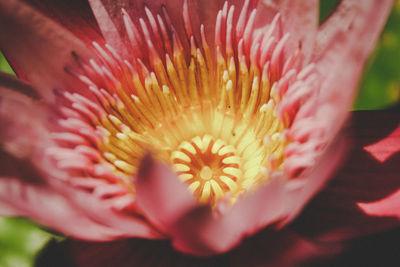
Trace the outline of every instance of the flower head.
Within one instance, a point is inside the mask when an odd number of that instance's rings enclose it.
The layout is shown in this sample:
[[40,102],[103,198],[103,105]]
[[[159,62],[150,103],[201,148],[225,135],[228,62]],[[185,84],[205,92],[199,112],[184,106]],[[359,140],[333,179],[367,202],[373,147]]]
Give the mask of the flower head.
[[[327,23],[317,29],[317,1],[243,1],[211,2],[208,10],[201,1],[139,1],[115,3],[93,0],[89,1],[102,35],[87,26],[92,18],[66,23],[67,30],[37,12],[24,2],[16,1],[0,1],[5,24],[13,27],[29,38],[41,61],[34,66],[31,60],[23,61],[28,52],[18,37],[0,41],[1,47],[23,76],[36,87],[39,100],[33,100],[19,93],[7,91],[1,95],[6,101],[2,104],[1,119],[11,110],[24,114],[16,121],[9,121],[2,140],[5,151],[21,159],[28,157],[37,171],[39,184],[22,184],[14,179],[6,180],[4,189],[13,187],[28,190],[28,197],[17,194],[4,203],[19,214],[31,216],[43,223],[77,238],[103,240],[125,237],[170,238],[177,249],[189,253],[205,255],[228,251],[244,237],[272,224],[282,227],[291,221],[331,175],[339,160],[344,147],[339,132],[347,116],[347,110],[352,100],[359,73],[390,8],[390,1],[343,2]],[[64,210],[56,215],[33,208],[21,208],[22,202],[37,206],[50,198],[60,200],[51,208]],[[9,36],[9,29],[2,27],[2,34]],[[65,219],[71,219],[67,224],[60,224]],[[81,225],[91,225],[88,231]]]

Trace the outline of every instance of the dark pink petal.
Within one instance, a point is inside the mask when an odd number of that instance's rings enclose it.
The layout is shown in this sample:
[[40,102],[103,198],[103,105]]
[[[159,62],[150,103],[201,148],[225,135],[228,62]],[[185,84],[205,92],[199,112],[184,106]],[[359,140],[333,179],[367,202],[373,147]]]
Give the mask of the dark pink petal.
[[77,54],[82,57],[91,57],[91,52],[85,47],[84,43],[63,27],[43,15],[28,5],[19,0],[0,0],[0,24],[2,25],[0,29],[0,48],[12,65],[19,76],[28,81],[35,87],[40,90],[40,94],[48,100],[52,100],[54,98],[52,91],[55,88],[67,90],[75,89],[79,89],[80,84],[76,82],[76,79],[65,71],[65,66],[75,66],[76,64],[73,55]]
[[317,261],[317,266],[397,266],[400,261],[400,227],[386,232],[367,236],[346,242],[346,246],[342,253],[341,253],[336,256],[324,261]]
[[[400,124],[399,122],[397,128],[390,132],[390,134],[377,142],[370,145],[364,147],[364,150],[368,152],[379,162],[383,163],[393,160],[390,158],[394,157],[394,158],[398,157],[400,150]],[[387,216],[396,217],[400,220],[400,188],[392,194],[382,199],[372,202],[358,203],[359,207],[365,212],[370,215],[383,216]],[[400,172],[400,168],[391,170],[386,169],[385,172],[393,171],[392,178],[393,180],[397,172],[398,176]],[[399,118],[400,117],[398,114],[394,114],[391,116]],[[385,118],[384,122],[385,121],[391,118]],[[396,118],[393,119],[396,121]]]
[[[398,128],[400,116],[398,112],[372,111],[361,111],[353,113],[352,127],[354,146],[343,167],[331,182],[307,207],[293,225],[301,233],[324,240],[340,240],[362,235],[373,233],[400,226],[400,221],[398,215],[399,206],[398,191],[400,187],[399,175],[400,171],[400,154],[395,152],[383,162],[370,153],[366,148],[371,148],[371,144],[378,144],[388,137],[393,137]],[[390,148],[396,152],[397,146],[386,147],[386,152],[390,152]]]
[[270,1],[259,1],[257,9],[258,9],[258,16],[256,20],[256,27],[262,27],[270,23],[275,14],[279,12],[281,14],[282,26],[282,30],[283,34],[288,33],[290,34],[290,39],[285,49],[287,54],[292,55],[299,47],[305,58],[305,64],[309,61],[312,52],[315,39],[317,33],[319,8],[318,1],[314,0],[308,1],[284,0],[272,0]]
[[318,260],[332,259],[332,257],[338,255],[342,250],[341,246],[337,244],[319,243],[308,240],[301,236],[289,230],[273,231],[266,229],[247,239],[237,248],[236,248],[227,254],[229,258],[229,266],[233,267],[250,266],[314,266],[312,263]]
[[195,257],[178,252],[170,245],[169,241],[153,241],[137,239],[99,243],[89,243],[68,239],[62,242],[54,241],[48,244],[38,257],[35,267],[58,266],[63,263],[69,263],[65,266],[91,266],[95,267],[110,266],[147,266],[152,267],[183,266],[226,266],[237,267],[270,266],[302,266],[306,264],[311,267],[314,260],[332,259],[332,255],[337,255],[340,250],[340,246],[329,244],[320,244],[307,240],[292,232],[286,231],[275,232],[269,231],[263,231],[245,241],[239,247],[228,253],[212,257],[205,258]]
[[56,21],[64,27],[71,31],[77,37],[87,43],[101,39],[101,34],[93,14],[87,1],[85,0],[71,0],[67,1],[59,0],[24,0],[43,13],[43,14]]
[[35,266],[41,267],[50,266],[59,266],[66,262],[66,266],[70,266],[85,267],[89,266],[96,267],[106,267],[110,266],[129,267],[135,266],[152,267],[160,267],[179,266],[184,267],[189,266],[197,267],[208,266],[213,267],[227,266],[227,257],[200,258],[180,253],[173,249],[168,241],[156,241],[137,239],[98,243],[91,243],[72,240],[68,240],[58,243],[54,241],[46,246],[43,252],[39,256]]

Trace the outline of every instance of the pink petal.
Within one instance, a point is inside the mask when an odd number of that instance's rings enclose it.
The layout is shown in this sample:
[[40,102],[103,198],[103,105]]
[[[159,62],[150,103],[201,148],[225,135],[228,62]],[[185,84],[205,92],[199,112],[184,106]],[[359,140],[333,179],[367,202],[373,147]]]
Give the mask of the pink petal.
[[391,9],[393,1],[389,0],[380,1],[368,0],[362,2],[355,0],[345,0],[340,2],[334,13],[329,16],[323,23],[318,32],[316,47],[314,50],[314,58],[327,57],[326,53],[339,53],[334,49],[337,44],[356,53],[351,59],[363,62],[373,48]]
[[324,24],[319,30],[316,43],[316,48],[314,52],[312,60],[316,71],[316,80],[315,85],[311,84],[313,95],[305,105],[300,106],[292,128],[299,128],[303,131],[307,128],[312,131],[313,127],[301,127],[309,119],[304,119],[311,115],[310,125],[318,126],[322,129],[321,133],[325,140],[331,140],[340,130],[348,115],[347,111],[353,100],[363,65],[374,44],[390,10],[391,5],[391,1],[386,1],[380,2],[371,0],[363,2],[349,0],[341,1],[341,3],[333,14]]
[[[121,237],[131,237],[162,238],[163,236],[157,231],[142,217],[134,213],[130,214],[123,211],[115,210],[116,206],[121,199],[109,199],[86,192],[69,184],[68,180],[73,178],[71,174],[58,168],[46,153],[46,148],[55,146],[50,135],[51,129],[49,122],[51,117],[48,107],[22,94],[0,87],[0,124],[5,126],[0,133],[0,141],[4,150],[0,156],[4,155],[0,173],[1,191],[0,207],[6,209],[8,215],[13,214],[28,216],[47,226],[81,239],[104,240]],[[110,230],[110,234],[105,235],[100,231],[98,236],[90,232],[84,234],[84,226],[80,230],[79,220],[77,225],[64,223],[65,215],[54,213],[57,206],[51,207],[52,211],[48,213],[45,209],[39,209],[42,201],[50,201],[53,197],[69,210],[75,209],[76,216],[86,216],[89,221],[101,222],[103,226]],[[39,197],[43,193],[43,198]]]
[[[48,112],[48,107],[24,94],[18,93],[17,91],[34,95],[35,93],[32,88],[20,82],[13,77],[1,74],[0,79],[0,126],[1,124],[0,141],[3,149],[9,153],[21,159],[33,158],[37,162],[43,159],[43,151],[40,151],[39,147],[42,149],[51,143],[48,131],[48,121],[51,117]],[[32,140],[36,140],[35,144]]]
[[319,6],[318,1],[314,0],[308,1],[284,0],[271,0],[269,1],[259,1],[258,8],[258,17],[256,21],[256,27],[261,27],[271,22],[272,19],[278,11],[282,17],[282,24],[283,28],[282,33],[290,33],[290,39],[285,49],[287,55],[292,55],[296,49],[300,48],[305,58],[305,64],[309,61],[312,51],[317,31]]
[[121,35],[124,29],[121,9],[126,6],[128,2],[122,3],[120,2],[116,3],[114,1],[89,0],[89,5],[90,4],[95,17],[106,42],[122,55],[127,55],[126,45],[123,41]]
[[396,217],[400,220],[400,190],[398,190],[398,191],[381,200],[376,201],[371,203],[358,203],[358,205],[366,214],[375,216]]
[[246,236],[251,235],[262,228],[273,223],[280,222],[282,226],[293,219],[306,203],[324,183],[338,162],[342,151],[342,145],[335,145],[335,153],[330,150],[313,171],[302,181],[287,181],[283,179],[276,179],[238,201],[231,209],[222,206],[218,207],[220,212],[212,211],[209,206],[198,206],[183,184],[163,165],[152,161],[148,157],[143,163],[136,182],[138,192],[138,204],[152,223],[172,238],[173,246],[182,252],[199,255],[210,255],[227,251],[237,244]]
[[77,54],[82,57],[91,57],[91,53],[79,39],[74,36],[68,31],[48,18],[47,18],[28,5],[19,0],[2,0],[0,3],[0,23],[2,26],[0,29],[0,46],[3,52],[12,64],[15,70],[20,77],[29,81],[34,86],[40,90],[40,94],[47,99],[51,101],[54,97],[52,91],[55,88],[67,90],[73,88],[79,88],[79,83],[76,82],[74,77],[65,71],[65,66],[76,66],[73,55]]
[[0,215],[5,216],[27,216],[44,225],[65,234],[75,238],[87,240],[101,241],[133,236],[136,237],[143,237],[151,239],[163,237],[159,233],[152,228],[146,221],[132,214],[123,214],[113,210],[109,206],[106,200],[97,199],[95,196],[83,192],[75,188],[71,188],[66,184],[53,179],[49,185],[41,176],[41,173],[27,162],[16,159],[2,152],[0,158],[2,162],[0,176]]
[[324,23],[319,29],[313,56],[317,68],[321,75],[321,97],[322,101],[334,106],[336,111],[343,110],[343,112],[337,112],[330,117],[337,125],[341,125],[346,116],[343,113],[352,103],[356,90],[358,81],[365,61],[372,50],[382,28],[390,11],[393,2],[389,0],[382,1],[368,0],[364,1],[350,0],[343,0],[339,5],[335,11]]
[[64,191],[54,189],[54,182],[51,186],[44,184],[36,184],[24,182],[18,177],[0,177],[0,208],[7,208],[4,210],[0,209],[0,215],[26,216],[45,226],[69,236],[77,239],[95,241],[106,241],[130,237],[139,237],[151,239],[163,238],[163,237],[143,220],[133,216],[123,215],[109,209],[106,204],[90,195],[75,189],[67,188],[67,184],[60,184],[59,187],[64,187]]
[[[391,157],[396,153],[400,152],[400,122],[398,126],[394,131],[393,131],[386,137],[382,139],[377,142],[370,145],[364,147],[364,151],[365,150],[371,154],[374,158],[383,163]],[[391,116],[396,117],[397,114],[394,114]],[[390,118],[386,119],[389,120]]]
[[[133,212],[127,212],[116,209],[114,202],[119,200],[117,199],[113,199],[109,200],[96,197],[91,193],[87,193],[77,189],[78,188],[70,188],[63,183],[58,183],[54,178],[51,182],[51,187],[70,201],[75,207],[83,212],[87,216],[93,220],[118,232],[118,236],[115,236],[107,240],[111,240],[119,238],[129,238],[134,237],[152,239],[161,239],[166,237],[162,234],[149,223],[148,220],[141,215]],[[73,237],[80,239],[85,239],[84,237],[77,235]],[[101,239],[86,239],[90,241],[101,241]]]
[[197,203],[194,198],[189,192],[184,184],[179,181],[175,173],[172,172],[168,167],[153,160],[149,154],[143,160],[140,166],[138,174],[135,181],[137,192],[137,199],[138,205],[146,216],[156,227],[162,231],[167,231],[171,224],[173,224],[177,218],[180,218],[183,214],[197,206]]
[[197,209],[188,214],[180,220],[174,230],[174,235],[181,243],[176,242],[175,246],[183,250],[185,249],[192,253],[198,249],[191,244],[194,240],[212,251],[222,252],[228,250],[238,243],[243,237],[254,234],[257,230],[278,222],[280,227],[289,222],[294,218],[306,203],[321,187],[334,169],[338,162],[343,148],[341,144],[336,144],[336,154],[331,150],[327,152],[325,157],[318,163],[313,171],[301,181],[294,180],[288,181],[276,179],[240,200],[233,206],[232,210],[228,212],[220,218],[203,209]]
[[[56,192],[42,185],[24,183],[16,178],[8,177],[0,177],[0,203],[7,205],[14,211],[12,215],[25,216],[32,218],[36,221],[63,233],[69,235],[78,237],[83,239],[96,240],[109,240],[114,238],[120,236],[119,232],[112,229],[101,224],[96,223],[75,207],[71,203]],[[11,215],[8,213],[2,213],[2,215]]]
[[399,154],[394,154],[384,162],[379,161],[365,149],[383,138],[390,136],[393,129],[397,129],[400,116],[396,113],[375,111],[361,111],[353,113],[354,117],[351,126],[353,132],[354,147],[343,167],[331,182],[307,207],[293,225],[300,233],[327,241],[347,239],[352,237],[374,233],[400,226],[398,214],[399,206],[398,191],[400,187],[399,172]]
[[[32,164],[25,160],[18,159],[7,153],[0,148],[0,180],[4,177],[18,177],[28,183],[44,184],[37,171],[32,165]],[[16,216],[20,215],[19,210],[15,209],[11,204],[4,201],[0,201],[0,216]],[[24,168],[21,168],[20,164],[24,164]]]

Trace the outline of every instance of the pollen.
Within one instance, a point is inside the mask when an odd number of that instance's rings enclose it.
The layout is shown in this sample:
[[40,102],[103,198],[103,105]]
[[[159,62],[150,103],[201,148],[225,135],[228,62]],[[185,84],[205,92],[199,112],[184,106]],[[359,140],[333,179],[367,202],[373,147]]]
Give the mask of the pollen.
[[[83,139],[75,141],[74,145],[90,149],[93,168],[80,171],[87,175],[123,184],[134,193],[135,189],[132,180],[144,155],[149,152],[158,160],[170,166],[182,183],[186,184],[189,192],[202,203],[215,207],[219,200],[226,199],[232,203],[240,196],[270,180],[274,173],[282,170],[285,159],[285,148],[290,142],[287,131],[292,119],[289,114],[282,115],[279,109],[288,82],[293,76],[289,70],[295,59],[281,62],[283,48],[289,37],[280,35],[280,18],[278,14],[264,34],[253,30],[256,10],[251,10],[248,0],[237,14],[235,7],[226,2],[216,17],[214,35],[210,36],[203,25],[194,30],[187,11],[188,2],[186,1],[182,18],[172,20],[165,6],[158,11],[144,7],[146,16],[141,18],[131,17],[125,10],[121,10],[126,32],[128,52],[124,59],[109,44],[92,43],[99,57],[84,67],[85,73],[76,76],[90,89],[91,98],[75,93],[64,93],[63,114],[76,117],[76,121],[81,121],[81,131],[70,133]],[[176,31],[178,19],[183,21],[185,33]],[[66,132],[72,122],[63,120],[63,126]]]

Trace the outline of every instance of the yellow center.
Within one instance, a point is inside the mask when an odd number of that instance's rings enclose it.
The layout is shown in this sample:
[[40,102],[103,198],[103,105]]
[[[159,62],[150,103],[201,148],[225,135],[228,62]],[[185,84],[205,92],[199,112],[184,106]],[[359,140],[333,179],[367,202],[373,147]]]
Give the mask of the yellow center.
[[189,141],[185,141],[179,146],[177,150],[172,153],[172,160],[174,169],[178,173],[181,180],[189,184],[189,190],[194,194],[198,196],[201,202],[206,202],[216,200],[223,197],[227,192],[234,193],[239,189],[240,179],[242,179],[243,173],[241,169],[242,161],[241,157],[236,155],[236,150],[232,145],[228,145],[220,139],[215,140],[211,135],[205,135],[202,137],[197,136]]

